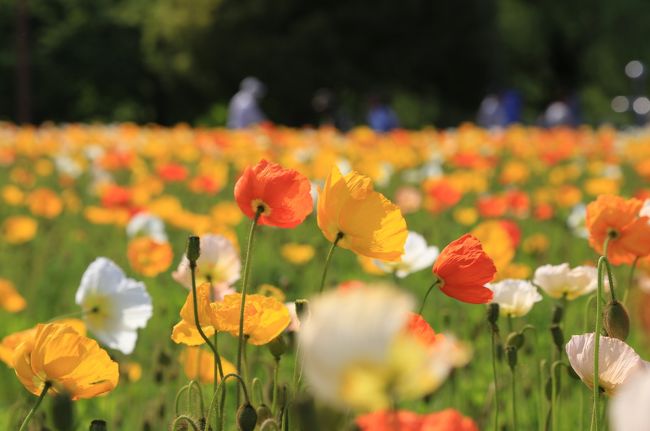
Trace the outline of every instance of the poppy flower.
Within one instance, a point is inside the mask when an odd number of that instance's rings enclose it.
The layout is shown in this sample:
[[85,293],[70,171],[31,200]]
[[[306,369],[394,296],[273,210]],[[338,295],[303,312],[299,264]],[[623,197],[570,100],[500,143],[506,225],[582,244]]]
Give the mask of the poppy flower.
[[50,219],[56,218],[63,210],[63,203],[60,197],[52,190],[44,188],[40,188],[31,192],[27,198],[27,204],[31,213],[34,215]]
[[494,263],[490,257],[484,251],[480,241],[470,234],[466,234],[446,246],[440,254],[433,267],[433,272],[441,281],[441,291],[451,297],[464,302],[477,304],[491,302],[494,293],[484,285],[493,280],[496,270]]
[[650,218],[638,215],[643,207],[643,202],[633,198],[627,200],[621,197],[612,195],[601,195],[587,206],[586,225],[589,232],[589,243],[596,252],[602,254],[605,241],[609,236],[607,255],[612,265],[631,264],[636,258],[650,254]]
[[313,257],[315,253],[314,249],[310,244],[289,243],[282,246],[281,251],[281,256],[289,262],[296,265],[302,265],[308,263]]
[[168,241],[163,220],[156,215],[146,212],[140,212],[132,217],[129,221],[126,227],[126,231],[129,238],[133,238],[141,236],[150,237],[159,242],[164,242]]
[[[180,312],[181,321],[174,326],[171,338],[176,343],[181,343],[190,346],[197,346],[205,343],[196,326],[196,321],[194,313],[193,298],[193,294],[191,289]],[[203,283],[197,287],[197,308],[199,320],[199,324],[204,334],[209,337],[215,333],[215,328],[212,321],[212,315],[213,311],[210,302],[210,283]]]
[[123,271],[112,261],[104,257],[100,257],[91,263],[84,273],[75,297],[75,301],[82,309],[84,313],[84,320],[92,333],[104,344],[125,354],[131,354],[137,341],[137,329],[145,327],[153,312],[152,302],[144,284],[126,277]]
[[91,398],[108,393],[116,387],[119,379],[118,364],[111,360],[107,352],[99,347],[96,341],[81,335],[69,325],[58,323],[38,324],[33,337],[26,340],[18,346],[13,358],[15,374],[27,390],[36,395],[41,393],[46,384],[51,385],[51,391],[55,393],[67,393],[73,400]]
[[377,266],[387,273],[393,273],[399,278],[403,278],[412,273],[422,270],[431,266],[439,254],[439,249],[434,246],[429,246],[423,236],[415,232],[409,231],[404,248],[404,253],[399,262],[385,262],[378,260],[374,261]]
[[187,170],[184,166],[177,164],[173,163],[169,163],[159,166],[157,169],[157,173],[159,177],[163,180],[167,182],[177,182],[185,180],[187,176]]
[[242,212],[248,217],[253,219],[258,211],[262,211],[258,220],[258,224],[286,228],[292,228],[300,224],[313,211],[313,202],[310,194],[311,184],[306,177],[295,170],[282,168],[279,164],[261,160],[255,167],[247,167],[235,185],[234,192],[236,201]]
[[[210,351],[197,347],[188,347],[180,354],[180,361],[183,366],[183,370],[186,376],[190,380],[196,380],[202,383],[206,384],[214,382],[214,354]],[[236,367],[229,361],[222,357],[220,357],[221,362],[224,375],[226,375],[237,372]],[[217,375],[218,382],[220,380],[219,375]]]
[[535,303],[542,300],[542,296],[538,293],[537,288],[528,281],[515,279],[506,279],[495,283],[491,283],[486,286],[495,293],[492,302],[499,304],[499,309],[502,315],[514,317],[520,317],[526,315],[532,308]]
[[148,277],[153,277],[167,270],[171,264],[173,259],[173,253],[169,242],[160,242],[152,238],[146,237],[139,237],[131,240],[128,245],[127,252],[127,257],[132,268],[138,273]]
[[[564,297],[569,300],[573,300],[581,296],[587,295],[597,289],[597,268],[588,266],[579,266],[571,269],[567,263],[556,265],[543,265],[536,269],[533,278],[533,283],[542,289],[550,297],[559,299]],[[605,277],[605,286],[610,285]]]
[[[288,327],[291,322],[289,311],[283,303],[274,298],[256,294],[248,294],[246,298],[244,316],[243,332],[250,344],[257,345],[267,344],[278,336]],[[241,301],[242,294],[226,295],[223,301],[211,304],[213,326],[219,331],[228,332],[234,336],[239,336]]]
[[423,415],[408,411],[403,410],[395,411],[387,411],[383,410],[360,416],[356,420],[356,424],[360,429],[360,431],[392,431],[396,430],[405,431],[478,431],[478,427],[472,419],[463,416],[457,411],[450,408],[442,411]]
[[334,242],[339,238],[337,245],[361,255],[389,261],[398,261],[403,253],[408,233],[405,221],[399,208],[378,192],[374,191],[370,178],[355,172],[343,176],[335,166],[328,177],[318,200],[318,226],[329,241]]
[[33,218],[25,216],[12,216],[5,219],[0,228],[0,231],[4,240],[10,244],[19,244],[27,242],[34,238],[37,232],[38,224]]
[[25,300],[16,290],[15,286],[8,280],[0,279],[0,308],[13,313],[21,311],[25,308],[27,304]]
[[650,410],[647,408],[650,403],[650,369],[647,368],[642,371],[638,371],[630,381],[623,384],[611,400],[609,404],[609,414],[611,429],[615,431],[646,431],[650,422]]
[[492,260],[498,272],[497,277],[501,278],[501,274],[511,262],[515,255],[515,248],[512,246],[517,238],[513,238],[513,234],[502,221],[494,220],[489,220],[481,223],[472,229],[471,234],[480,241],[483,249]]
[[456,188],[448,179],[440,178],[442,179],[431,180],[424,185],[426,195],[425,198],[425,207],[431,212],[435,214],[439,213],[457,204],[462,197],[462,192]]

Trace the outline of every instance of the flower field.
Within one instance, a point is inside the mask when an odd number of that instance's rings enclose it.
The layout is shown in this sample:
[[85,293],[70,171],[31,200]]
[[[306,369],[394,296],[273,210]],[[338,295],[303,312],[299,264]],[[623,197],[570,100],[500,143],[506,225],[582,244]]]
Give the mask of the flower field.
[[0,125],[0,430],[350,430],[373,431],[577,430],[647,431],[650,420],[650,372],[644,359],[650,358],[650,132],[604,128],[550,129],[516,126],[497,131],[466,124],[451,130],[426,129],[378,134],[362,127],[342,135],[334,129],[290,129],[269,125],[238,131],[132,125],[78,125],[27,127]]

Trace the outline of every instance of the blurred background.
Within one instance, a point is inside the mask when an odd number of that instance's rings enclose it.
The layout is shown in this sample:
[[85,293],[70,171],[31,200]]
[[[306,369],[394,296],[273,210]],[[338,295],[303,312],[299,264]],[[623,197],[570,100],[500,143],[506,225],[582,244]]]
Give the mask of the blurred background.
[[649,2],[644,0],[471,0],[436,2],[425,0],[308,0],[0,0],[0,120],[19,122],[128,122],[225,126],[229,103],[244,77],[255,76],[265,87],[258,104],[266,119],[275,123],[298,127],[331,123],[343,129],[372,122],[369,111],[378,106],[389,108],[378,113],[387,129],[397,125],[389,118],[396,117],[399,127],[454,126],[466,120],[489,126],[518,122],[544,125],[611,124],[619,126],[644,124],[650,111],[650,101],[646,96],[646,64],[650,64]]

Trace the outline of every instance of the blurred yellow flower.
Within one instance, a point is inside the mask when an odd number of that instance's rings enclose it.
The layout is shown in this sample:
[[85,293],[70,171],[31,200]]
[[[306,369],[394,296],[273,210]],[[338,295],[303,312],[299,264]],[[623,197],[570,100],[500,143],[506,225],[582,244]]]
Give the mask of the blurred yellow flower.
[[453,215],[454,221],[464,226],[468,226],[473,225],[477,221],[479,216],[478,212],[475,208],[471,207],[462,207],[454,210]]
[[609,178],[591,178],[586,180],[584,184],[584,189],[586,193],[592,196],[605,195],[617,195],[619,192],[619,181],[615,179]]
[[166,271],[171,265],[173,258],[172,248],[168,242],[161,242],[149,237],[141,236],[133,239],[128,243],[127,256],[131,267],[138,273],[148,277],[154,277],[159,274]]
[[302,265],[310,261],[313,257],[315,253],[314,249],[311,245],[305,244],[289,243],[282,246],[281,251],[281,255],[290,263],[297,265]]
[[398,207],[381,194],[374,191],[370,178],[353,172],[343,177],[338,169],[334,166],[318,199],[318,225],[324,235],[330,242],[335,242],[340,237],[338,245],[362,255],[389,261],[395,261],[399,260],[404,251],[404,246],[408,233],[405,221]]
[[511,262],[501,271],[496,274],[496,280],[511,279],[517,279],[524,280],[529,278],[532,273],[532,270],[530,266],[525,264]]
[[94,224],[112,224],[120,226],[126,226],[130,218],[130,215],[128,210],[120,208],[106,208],[95,206],[85,207],[84,214],[85,218],[90,222]]
[[225,202],[220,202],[213,206],[210,212],[212,216],[214,223],[218,225],[233,226],[237,226],[240,222],[243,216],[243,215],[236,203],[231,201],[223,201]]
[[260,296],[261,295],[274,298],[281,302],[285,302],[286,296],[283,291],[279,288],[273,285],[265,283],[259,286],[257,292]]
[[[268,297],[261,295],[253,294],[246,296],[243,331],[249,343],[255,345],[263,345],[273,340],[287,328],[291,321],[289,311],[283,303],[272,297]],[[219,331],[228,332],[234,336],[239,336],[241,298],[241,294],[226,295],[223,301],[211,304],[213,311],[213,325]]]
[[512,241],[507,231],[499,221],[492,220],[479,223],[471,232],[482,244],[484,250],[493,261],[498,273],[506,268],[507,265],[511,262],[515,255],[515,251],[512,246]]
[[108,393],[116,387],[119,379],[118,364],[111,360],[107,352],[99,347],[96,341],[81,335],[69,325],[58,323],[38,324],[34,336],[27,339],[18,346],[13,358],[16,375],[27,390],[36,395],[40,394],[46,385],[51,385],[51,392],[68,394],[73,400],[91,398]]
[[550,241],[546,235],[542,233],[535,233],[525,238],[522,242],[522,248],[525,253],[530,254],[541,254],[545,253],[548,249],[550,245]]
[[2,199],[9,205],[13,206],[17,206],[22,204],[24,200],[24,194],[21,189],[14,185],[10,184],[3,187],[2,190]]
[[14,244],[18,244],[27,242],[34,238],[37,232],[38,224],[33,218],[26,216],[11,216],[4,220],[1,228],[2,236],[7,243]]
[[4,279],[0,279],[0,307],[8,311],[13,313],[18,312],[24,309],[27,304],[25,300],[16,290],[14,285],[11,281]]
[[42,158],[37,161],[34,165],[34,170],[39,176],[44,177],[48,176],[52,174],[54,170],[54,164],[50,160]]
[[[180,311],[181,321],[174,326],[171,338],[176,343],[182,343],[191,346],[202,345],[205,341],[201,336],[196,326],[193,304],[193,295],[191,289],[185,303]],[[200,326],[205,335],[209,337],[214,334],[215,328],[213,325],[213,312],[210,302],[210,283],[204,283],[197,287],[197,306]]]

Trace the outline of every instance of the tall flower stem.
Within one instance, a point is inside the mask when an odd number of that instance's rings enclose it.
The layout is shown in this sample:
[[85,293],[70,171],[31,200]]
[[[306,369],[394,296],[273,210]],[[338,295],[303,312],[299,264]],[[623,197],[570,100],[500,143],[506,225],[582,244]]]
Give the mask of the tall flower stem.
[[590,431],[599,431],[599,416],[598,412],[600,391],[599,380],[599,359],[600,335],[602,328],[602,301],[604,278],[604,272],[606,268],[610,277],[610,291],[614,291],[614,286],[611,282],[612,279],[607,262],[607,250],[610,237],[608,236],[605,241],[603,248],[603,256],[599,257],[597,275],[598,277],[596,301],[596,321],[594,335],[594,366],[593,389],[593,400],[592,415]]
[[[245,304],[248,284],[251,268],[252,254],[252,250],[257,223],[265,208],[261,205],[257,207],[255,215],[251,223],[246,251],[246,257],[242,283],[241,302],[238,340],[237,363],[237,373],[240,377],[242,374],[242,360],[244,341],[244,324]],[[237,395],[237,402],[239,405],[240,394],[240,390],[238,386]]]
[[427,300],[429,295],[435,286],[436,286],[442,281],[438,278],[436,278],[436,279],[428,289],[425,294],[423,298],[422,303],[418,312],[418,314],[422,314],[423,311]]
[[332,244],[327,255],[324,268],[322,275],[320,284],[319,293],[322,293],[325,285],[329,266],[335,249],[338,243],[344,236],[343,232],[338,232],[336,236],[335,240]]
[[512,388],[512,409],[513,431],[517,431],[517,422],[516,391],[516,371],[515,373],[516,368],[512,366],[511,370],[512,378],[511,390]]
[[633,284],[635,271],[639,258],[638,256],[633,262],[630,268],[628,279],[628,284],[623,296],[623,302],[624,306],[627,302],[627,299],[630,291],[631,291]]
[[277,411],[278,391],[279,383],[278,385],[279,371],[280,357],[276,357],[274,366],[273,389],[272,408],[273,418],[277,417]]
[[[215,327],[215,332],[213,337],[214,355],[214,375],[213,390],[216,390],[217,386],[217,375],[222,380],[224,375],[221,359],[218,350],[218,332]],[[216,301],[214,290],[214,286],[212,281],[212,277],[208,274],[207,279],[210,285],[211,301]]]
[[34,414],[40,405],[51,386],[50,382],[46,382],[36,402],[25,418],[19,430],[22,431],[26,430],[29,423]]
[[493,330],[491,336],[492,358],[493,375],[494,383],[495,410],[494,417],[494,431],[498,431],[499,415],[499,400],[498,393],[499,395],[498,380],[497,364],[496,345],[496,331]]

